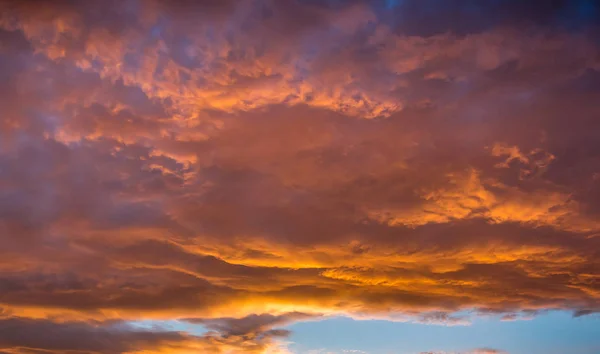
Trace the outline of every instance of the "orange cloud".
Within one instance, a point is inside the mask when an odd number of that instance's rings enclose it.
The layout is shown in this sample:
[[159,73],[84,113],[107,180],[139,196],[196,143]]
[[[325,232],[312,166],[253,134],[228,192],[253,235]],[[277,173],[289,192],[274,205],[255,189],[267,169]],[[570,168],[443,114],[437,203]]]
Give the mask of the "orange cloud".
[[[443,21],[406,28],[391,21],[372,3],[359,1],[336,8],[323,5],[273,1],[247,2],[227,1],[176,4],[155,0],[139,6],[132,2],[1,2],[0,37],[0,259],[0,351],[7,353],[286,353],[284,325],[335,315],[454,325],[469,323],[454,312],[501,313],[507,321],[554,308],[584,315],[600,310],[599,266],[600,158],[597,134],[598,47],[593,37],[583,32],[550,31],[540,24],[525,32],[508,20],[499,27],[462,29]],[[202,336],[182,331],[136,329],[126,323],[149,320],[182,320],[211,330]]]

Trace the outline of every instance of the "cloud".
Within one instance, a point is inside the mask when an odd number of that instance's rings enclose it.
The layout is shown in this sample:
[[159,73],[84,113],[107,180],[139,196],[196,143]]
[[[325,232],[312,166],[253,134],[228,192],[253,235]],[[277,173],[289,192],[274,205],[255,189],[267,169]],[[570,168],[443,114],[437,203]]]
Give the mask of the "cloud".
[[310,318],[314,316],[297,312],[296,312],[276,316],[267,314],[256,315],[252,315],[242,318],[222,318],[204,319],[196,318],[182,319],[185,321],[203,325],[208,329],[224,333],[228,335],[245,335],[254,334],[267,331],[270,328],[277,325],[281,326],[297,320]]
[[286,336],[285,332],[271,330],[256,336],[245,336],[228,333],[211,332],[201,336],[195,336],[180,332],[152,331],[144,331],[138,330],[121,323],[96,323],[74,322],[58,323],[46,320],[35,320],[19,318],[5,318],[0,321],[0,348],[11,353],[62,353],[66,352],[83,353],[162,353],[167,351],[171,353],[188,353],[192,351],[207,353],[264,353],[268,351],[272,353],[285,353],[285,349],[277,344],[274,340]]
[[[259,352],[280,350],[289,324],[338,314],[362,318],[405,318],[431,324],[468,324],[458,311],[499,314],[506,320],[522,319],[542,311],[567,310],[580,317],[600,309],[599,262],[600,160],[598,138],[599,53],[594,22],[600,12],[591,2],[555,2],[533,6],[514,1],[473,2],[421,1],[232,1],[155,1],[140,3],[132,1],[2,1],[0,23],[0,253],[0,303],[10,315],[3,324],[32,334],[41,326],[57,336],[4,336],[6,351],[74,350],[104,352],[160,351],[163,346],[245,348]],[[212,330],[206,337],[180,332],[144,332],[107,325],[106,321],[166,320],[183,318]],[[80,343],[89,337],[92,348]]]
[[465,352],[458,352],[436,351],[422,352],[419,354],[506,354],[507,352],[500,350],[489,348],[478,348]]
[[473,351],[474,354],[498,354],[507,353],[505,352],[500,350],[488,348],[478,348]]

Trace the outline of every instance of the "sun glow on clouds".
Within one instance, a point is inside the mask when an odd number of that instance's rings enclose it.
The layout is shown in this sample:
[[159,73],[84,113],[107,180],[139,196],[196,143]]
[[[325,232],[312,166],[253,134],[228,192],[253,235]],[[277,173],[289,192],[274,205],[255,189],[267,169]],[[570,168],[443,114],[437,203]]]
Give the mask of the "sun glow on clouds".
[[417,0],[332,2],[251,0],[192,2],[144,1],[1,1],[0,32],[0,290],[0,353],[288,353],[286,325],[336,316],[440,324],[469,324],[469,318],[454,314],[471,310],[469,317],[493,312],[518,318],[553,309],[585,314],[600,310],[600,217],[600,147],[597,142],[600,52],[590,18],[566,27],[564,8],[545,5],[535,11],[507,0],[468,10],[436,0],[427,12]]

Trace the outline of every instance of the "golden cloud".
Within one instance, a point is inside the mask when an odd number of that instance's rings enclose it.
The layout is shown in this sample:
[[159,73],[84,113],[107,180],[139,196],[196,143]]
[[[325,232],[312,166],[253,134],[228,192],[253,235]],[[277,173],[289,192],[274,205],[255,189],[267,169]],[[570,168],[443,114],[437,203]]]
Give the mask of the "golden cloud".
[[[171,4],[156,0],[138,6],[132,2],[2,2],[0,22],[0,107],[0,309],[0,353],[286,353],[286,324],[336,315],[455,324],[469,322],[451,314],[464,310],[504,314],[507,319],[557,308],[583,315],[600,310],[600,204],[597,85],[599,49],[592,36],[580,31],[554,33],[538,24],[525,33],[511,23],[466,32],[450,25],[442,30],[396,27],[371,3],[359,1],[338,8],[295,2],[261,1],[257,9],[252,2],[225,1]],[[132,322],[179,320],[210,329],[206,334],[134,328]]]

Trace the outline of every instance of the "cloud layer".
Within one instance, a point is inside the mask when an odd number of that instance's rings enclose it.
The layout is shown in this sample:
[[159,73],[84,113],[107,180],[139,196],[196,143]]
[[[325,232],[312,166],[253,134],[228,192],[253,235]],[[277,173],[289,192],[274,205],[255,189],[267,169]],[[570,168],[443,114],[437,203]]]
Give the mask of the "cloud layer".
[[[0,6],[0,228],[0,351],[7,353],[147,353],[228,352],[285,353],[286,324],[333,315],[455,323],[454,312],[501,313],[508,319],[557,308],[583,315],[600,310],[600,150],[599,139],[600,49],[595,25],[600,10],[590,1],[558,1],[534,6],[518,1],[173,1],[3,1]],[[202,336],[178,331],[135,329],[128,322],[148,320],[185,320],[211,330]]]

